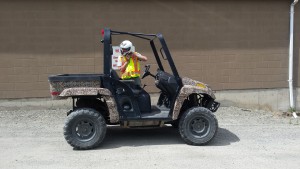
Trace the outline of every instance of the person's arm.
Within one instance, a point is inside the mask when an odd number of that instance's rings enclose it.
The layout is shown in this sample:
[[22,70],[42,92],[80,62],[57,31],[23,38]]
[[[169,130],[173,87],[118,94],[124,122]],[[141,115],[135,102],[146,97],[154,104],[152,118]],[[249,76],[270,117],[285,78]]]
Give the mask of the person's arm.
[[141,54],[137,52],[133,52],[133,55],[137,57],[140,61],[147,61],[147,57],[142,55]]
[[123,72],[125,71],[128,64],[127,60],[124,64],[119,67],[119,69],[122,73]]
[[[118,58],[118,60],[117,65],[120,71],[123,72],[124,72],[128,64],[128,61],[124,62],[123,64],[122,61],[122,57],[121,54]],[[127,58],[125,59],[127,60]]]

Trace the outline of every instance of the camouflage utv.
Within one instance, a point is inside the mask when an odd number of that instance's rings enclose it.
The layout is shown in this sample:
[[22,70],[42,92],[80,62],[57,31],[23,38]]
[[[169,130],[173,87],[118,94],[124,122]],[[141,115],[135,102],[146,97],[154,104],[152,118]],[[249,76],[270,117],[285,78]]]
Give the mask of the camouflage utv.
[[[215,136],[218,129],[218,123],[216,117],[212,112],[216,112],[220,104],[215,101],[215,96],[209,86],[201,82],[179,76],[177,70],[162,34],[148,34],[124,32],[115,31],[108,29],[104,29],[102,42],[104,50],[104,74],[66,74],[49,76],[50,90],[53,99],[59,99],[72,98],[73,102],[73,108],[67,114],[64,129],[64,135],[66,140],[69,144],[77,149],[89,149],[97,147],[103,140],[106,134],[107,125],[119,125],[126,128],[143,127],[162,127],[166,124],[170,124],[177,127],[182,138],[187,144],[194,145],[204,145],[211,141]],[[132,36],[149,42],[153,55],[147,57],[154,57],[156,62],[157,70],[154,74],[150,73],[150,65],[146,65],[143,73],[141,77],[142,79],[150,75],[155,82],[155,86],[159,89],[160,95],[156,105],[151,105],[150,95],[142,88],[136,85],[133,80],[122,80],[112,68],[112,36],[121,35]]]

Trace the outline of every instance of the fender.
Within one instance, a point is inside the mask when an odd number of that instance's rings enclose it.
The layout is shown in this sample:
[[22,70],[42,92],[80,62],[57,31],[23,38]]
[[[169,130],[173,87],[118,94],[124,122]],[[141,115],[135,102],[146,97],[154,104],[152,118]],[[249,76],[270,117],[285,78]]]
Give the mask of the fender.
[[201,94],[206,94],[210,96],[211,98],[216,99],[216,98],[213,92],[209,86],[208,85],[198,81],[193,80],[189,78],[184,77],[183,79],[182,77],[183,86],[180,91],[175,102],[174,106],[172,119],[175,120],[177,119],[184,101],[189,95],[194,93]]
[[111,123],[115,123],[119,122],[119,114],[118,112],[116,103],[114,98],[109,90],[105,88],[94,88],[84,87],[80,87],[78,88],[69,88],[65,89],[60,93],[59,97],[64,97],[83,96],[94,96],[101,95],[105,100],[109,110],[109,119]]

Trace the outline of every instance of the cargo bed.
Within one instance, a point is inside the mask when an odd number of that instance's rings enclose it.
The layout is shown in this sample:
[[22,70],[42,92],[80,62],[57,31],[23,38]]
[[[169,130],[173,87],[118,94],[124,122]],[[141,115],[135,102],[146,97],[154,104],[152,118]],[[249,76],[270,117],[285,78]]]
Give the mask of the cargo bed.
[[59,95],[64,89],[78,87],[101,87],[101,83],[103,75],[104,74],[60,74],[58,75],[52,75],[48,77],[48,78],[50,85],[50,93],[53,99],[60,99]]

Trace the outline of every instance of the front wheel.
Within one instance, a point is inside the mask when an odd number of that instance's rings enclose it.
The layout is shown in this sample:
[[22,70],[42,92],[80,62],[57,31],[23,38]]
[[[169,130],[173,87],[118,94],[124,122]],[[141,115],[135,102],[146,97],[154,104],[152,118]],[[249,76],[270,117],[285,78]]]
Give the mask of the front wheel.
[[211,111],[203,107],[194,107],[187,110],[180,119],[179,124],[179,131],[182,138],[187,144],[194,145],[202,145],[206,144],[212,140],[215,136],[217,132],[218,128],[218,122],[214,115],[213,115]]
[[103,140],[105,136],[106,132],[106,124],[105,120],[101,114],[95,110],[94,109],[86,108],[81,108],[74,111],[67,117],[64,128],[64,136],[67,142],[72,146],[77,149],[89,149],[97,147]]

